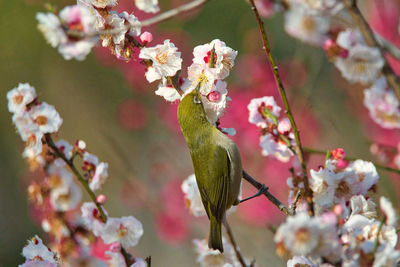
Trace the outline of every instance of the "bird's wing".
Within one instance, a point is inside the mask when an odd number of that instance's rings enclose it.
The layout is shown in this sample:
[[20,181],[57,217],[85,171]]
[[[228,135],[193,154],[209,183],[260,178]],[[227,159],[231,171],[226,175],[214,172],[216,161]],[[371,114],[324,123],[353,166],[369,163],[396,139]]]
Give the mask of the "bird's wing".
[[221,146],[217,145],[214,150],[214,158],[220,160],[215,160],[208,163],[207,170],[206,174],[215,173],[214,177],[208,177],[207,182],[204,186],[200,185],[199,189],[202,201],[207,213],[208,217],[210,217],[210,213],[217,218],[217,221],[221,222],[225,213],[230,185],[230,181],[229,177],[230,173],[230,161],[227,153],[225,149]]

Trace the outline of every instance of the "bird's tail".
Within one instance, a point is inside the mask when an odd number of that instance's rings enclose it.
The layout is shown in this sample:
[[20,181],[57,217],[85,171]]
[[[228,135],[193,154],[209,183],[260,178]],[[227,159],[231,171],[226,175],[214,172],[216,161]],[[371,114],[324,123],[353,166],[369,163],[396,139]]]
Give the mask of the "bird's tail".
[[210,214],[210,230],[208,244],[209,248],[214,249],[218,249],[222,254],[223,250],[222,238],[221,227],[221,222],[218,222],[216,217],[215,217]]

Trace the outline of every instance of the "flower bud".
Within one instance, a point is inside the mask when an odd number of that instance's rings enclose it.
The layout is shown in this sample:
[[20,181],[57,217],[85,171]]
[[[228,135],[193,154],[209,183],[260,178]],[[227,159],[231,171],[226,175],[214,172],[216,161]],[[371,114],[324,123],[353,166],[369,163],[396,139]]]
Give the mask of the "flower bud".
[[213,91],[209,93],[207,97],[209,101],[213,102],[217,102],[220,98],[220,93],[217,91]]
[[153,37],[151,33],[146,31],[147,32],[143,32],[140,36],[140,41],[145,45],[149,43],[153,40]]
[[105,204],[107,199],[105,195],[103,194],[99,195],[98,195],[96,199],[96,202],[102,205],[103,205]]

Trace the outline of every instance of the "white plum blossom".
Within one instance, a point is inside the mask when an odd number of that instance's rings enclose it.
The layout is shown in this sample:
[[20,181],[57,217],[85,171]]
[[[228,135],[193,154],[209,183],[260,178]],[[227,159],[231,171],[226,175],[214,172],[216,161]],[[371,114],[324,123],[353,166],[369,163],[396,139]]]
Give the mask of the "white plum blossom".
[[318,265],[314,263],[309,259],[307,257],[301,256],[294,256],[294,257],[287,261],[287,267],[296,267],[300,266],[305,267],[318,267]]
[[334,224],[325,222],[319,217],[311,217],[305,212],[298,212],[296,215],[288,217],[285,223],[281,224],[275,235],[274,240],[277,245],[279,250],[290,251],[293,255],[302,256],[318,256],[327,257],[338,260],[338,253],[340,253],[340,245]]
[[124,42],[125,38],[125,34],[126,34],[128,30],[125,26],[125,19],[119,16],[119,14],[113,11],[107,16],[106,21],[106,25],[111,29],[117,33],[102,36],[102,45],[103,47],[107,47],[113,44],[116,45],[125,43]]
[[394,209],[392,203],[386,198],[382,196],[380,199],[380,208],[384,215],[386,219],[386,224],[390,226],[396,227],[397,225],[398,217],[395,210]]
[[132,14],[127,13],[129,12],[124,11],[118,15],[125,20],[125,26],[128,26],[128,34],[133,37],[139,36],[141,33],[141,27],[142,27],[141,23],[138,19],[137,17]]
[[20,135],[22,140],[26,142],[25,150],[23,156],[29,158],[34,158],[42,152],[42,141],[43,133],[39,129],[38,125],[34,122],[27,112],[24,112],[21,116],[17,116],[15,113],[13,117],[12,116],[12,120],[15,125],[17,130]]
[[177,47],[167,39],[164,43],[150,48],[146,47],[142,48],[139,55],[139,58],[144,59],[151,60],[152,64],[148,69],[146,73],[146,77],[149,82],[161,79],[162,77],[173,76],[181,69],[182,61],[181,57],[181,53],[177,51]]
[[110,259],[107,259],[107,266],[112,267],[123,267],[127,266],[123,255],[119,252],[107,251],[105,253],[108,257]]
[[322,168],[318,171],[312,170],[310,172],[310,186],[314,193],[314,202],[318,211],[324,211],[330,208],[335,204],[341,204],[342,199],[349,200],[354,195],[366,195],[369,191],[377,182],[379,178],[375,167],[372,163],[360,160],[355,161],[350,163],[348,167],[343,170],[336,169],[335,165],[333,160],[328,160],[326,164],[330,168]]
[[362,195],[354,195],[350,200],[351,213],[350,216],[355,216],[353,215],[359,214],[364,216],[369,219],[377,218],[375,217],[377,216],[376,209],[376,205],[371,199],[367,199]]
[[196,217],[205,216],[206,212],[203,205],[200,194],[197,184],[196,179],[194,174],[192,174],[185,180],[183,182],[181,186],[182,191],[185,195],[185,203],[187,208],[189,209],[190,213]]
[[92,178],[90,179],[89,184],[90,189],[93,191],[99,190],[104,183],[108,176],[108,163],[100,162],[96,167],[96,169],[94,174]]
[[27,83],[20,83],[17,85],[19,86],[14,88],[7,93],[8,105],[8,111],[17,114],[22,114],[26,109],[26,105],[29,104],[37,97],[36,92],[34,87]]
[[86,152],[83,154],[83,158],[84,164],[91,165],[95,167],[96,166],[99,164],[99,160],[97,156],[88,152]]
[[63,55],[64,59],[68,60],[73,58],[79,60],[84,60],[98,40],[98,36],[94,35],[96,31],[96,22],[97,20],[92,11],[87,7],[83,5],[74,5],[72,6],[67,6],[60,11],[58,17],[51,13],[43,14],[45,13],[38,13],[36,17],[39,22],[38,27],[52,47],[58,47],[58,51]]
[[122,246],[126,248],[137,245],[140,239],[143,234],[143,227],[140,221],[132,216],[128,217],[114,218],[109,218],[106,224],[101,231],[100,235],[106,244],[110,244],[114,242],[119,242]]
[[373,86],[365,90],[364,91],[364,104],[369,111],[371,118],[382,127],[388,129],[396,129],[400,128],[400,117],[399,102],[393,91],[387,87],[386,79],[382,77],[375,82]]
[[302,5],[306,8],[310,9],[310,11],[312,11],[317,14],[321,12],[327,13],[327,15],[331,14],[335,14],[343,8],[343,3],[339,0],[293,0],[291,1]]
[[117,5],[118,1],[116,0],[78,0],[87,4],[92,5],[95,7],[100,8],[113,7]]
[[347,178],[348,184],[349,182],[349,187],[353,195],[361,194],[362,195],[366,195],[368,191],[372,188],[372,186],[376,184],[379,179],[379,176],[373,163],[365,161],[359,159],[350,163],[348,167],[344,170],[347,172],[354,172],[356,175],[351,175]]
[[[260,145],[262,149],[262,155],[265,156],[273,155],[274,157],[283,162],[288,162],[293,155],[293,153],[289,148],[286,143],[282,142],[284,141],[276,140],[275,137],[271,134],[269,133],[260,137]],[[294,137],[293,133],[290,133],[289,136],[292,140]]]
[[399,250],[395,250],[392,246],[387,245],[382,249],[378,249],[377,253],[375,254],[375,258],[373,263],[373,267],[389,267],[387,266],[393,267],[398,266],[400,262],[400,252]]
[[347,50],[349,50],[359,45],[366,45],[363,37],[360,31],[356,29],[347,29],[345,30],[340,32],[337,37],[336,41],[339,46]]
[[200,86],[199,90],[202,95],[207,95],[212,91],[215,81],[217,78],[216,74],[215,69],[210,68],[204,64],[193,63],[192,65],[188,67],[188,78],[191,82],[191,83],[190,87],[194,89],[195,88],[200,84]]
[[55,145],[56,145],[58,149],[62,152],[67,159],[71,159],[71,158],[73,154],[73,146],[68,143],[67,141],[63,140],[58,140]]
[[150,13],[155,13],[159,12],[158,0],[135,0],[135,5],[136,3],[137,8],[145,12]]
[[51,165],[48,170],[50,187],[51,187],[50,198],[50,202],[53,208],[57,211],[67,211],[73,209],[78,205],[80,201],[82,196],[82,192],[77,184],[73,181],[73,175],[62,166],[59,164],[57,164],[57,159],[55,163]]
[[227,106],[227,94],[228,92],[226,88],[227,87],[227,83],[223,81],[219,80],[217,80],[216,84],[211,88],[213,88],[210,93],[206,96],[202,95],[202,100],[205,112],[209,121],[214,124],[223,113],[225,110]]
[[307,43],[314,45],[322,45],[327,38],[327,34],[329,30],[330,26],[330,21],[329,17],[318,15],[315,14],[308,9],[301,6],[302,5],[293,4],[287,12],[285,12],[285,28],[286,32],[292,36],[297,38]]
[[162,96],[165,100],[170,102],[174,102],[180,99],[181,97],[179,94],[172,85],[169,85],[167,80],[164,76],[162,79],[162,82],[159,84],[158,88],[155,92],[156,95]]
[[[94,235],[98,236],[102,233],[101,232],[105,225],[105,222],[101,219],[101,214],[96,205],[92,202],[86,202],[81,205],[82,218],[83,222],[85,225],[87,229],[92,231]],[[107,216],[107,213],[103,207],[103,210]]]
[[348,53],[347,57],[336,57],[334,61],[335,66],[339,69],[342,75],[346,79],[351,82],[359,82],[365,84],[373,82],[378,76],[384,64],[384,60],[381,56],[379,49],[375,47],[370,47],[363,45],[358,45],[351,48]]
[[197,255],[196,261],[200,264],[201,267],[224,267],[228,266],[233,267],[238,267],[242,266],[238,261],[236,255],[232,246],[223,236],[222,241],[224,249],[224,253],[221,253],[217,250],[213,250],[208,247],[208,241],[204,239],[203,240],[195,239],[193,241]]
[[316,205],[316,209],[325,210],[331,207],[334,203],[336,190],[338,186],[339,181],[343,179],[342,175],[339,176],[329,169],[325,169],[321,168],[321,169],[317,171],[313,170],[310,170],[310,187],[313,192],[314,202]]
[[62,24],[59,18],[59,17],[52,13],[37,13],[35,18],[39,21],[38,27],[39,31],[41,31],[45,38],[48,43],[54,48],[68,41],[68,38],[65,32],[62,27]]
[[197,64],[209,66],[212,57],[211,52],[214,48],[214,62],[213,67],[215,71],[216,79],[224,79],[228,76],[230,71],[234,65],[234,61],[237,55],[237,51],[236,51],[231,48],[226,46],[224,42],[218,39],[216,39],[207,44],[197,46],[194,48],[193,55],[194,55],[193,62]]
[[[56,254],[52,252],[49,248],[44,245],[42,240],[36,235],[30,240],[28,240],[28,245],[23,248],[22,254],[26,259],[28,262],[31,261],[43,263],[42,267],[43,266],[57,266],[57,258]],[[33,265],[22,265],[25,266],[35,266]],[[49,265],[49,263],[53,264],[54,265]],[[35,265],[38,266],[40,265]]]
[[269,116],[268,116],[264,109],[268,109],[268,110],[273,116],[278,117],[279,117],[281,109],[281,107],[277,105],[274,98],[271,96],[264,96],[266,97],[252,99],[248,106],[247,107],[249,111],[249,122],[253,124],[257,125],[257,127],[265,128],[267,127],[269,123],[274,123],[273,119]]
[[49,133],[54,133],[58,131],[62,123],[62,119],[58,113],[53,106],[44,102],[40,104],[33,106],[29,111],[29,115],[32,119],[37,125],[40,132],[44,134]]

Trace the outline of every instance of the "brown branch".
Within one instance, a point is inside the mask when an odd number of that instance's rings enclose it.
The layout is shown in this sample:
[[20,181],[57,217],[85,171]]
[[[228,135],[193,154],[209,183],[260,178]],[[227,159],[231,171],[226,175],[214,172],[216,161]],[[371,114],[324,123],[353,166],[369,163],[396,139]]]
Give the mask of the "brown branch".
[[182,13],[187,12],[203,5],[210,0],[195,0],[193,1],[188,3],[167,11],[149,19],[142,21],[141,23],[143,27],[150,26],[157,23],[167,20],[173,17]]
[[243,256],[242,256],[239,248],[234,238],[233,233],[226,219],[225,218],[224,225],[226,229],[229,240],[234,250],[236,256],[238,260],[242,266],[243,267],[247,267],[247,265],[244,260]]
[[[279,200],[267,190],[266,189],[263,193],[268,199],[268,200],[272,203],[281,211],[286,215],[294,215],[294,210],[290,209]],[[250,176],[244,169],[243,172],[243,179],[244,179],[256,188],[259,189],[263,187],[263,185]]]
[[307,170],[306,162],[304,156],[298,128],[297,127],[289,105],[285,89],[282,83],[279,72],[278,67],[275,62],[271,53],[269,44],[263,22],[261,18],[255,5],[254,0],[249,0],[251,7],[257,21],[260,32],[262,36],[263,48],[268,58],[271,65],[276,82],[285,107],[285,112],[291,123],[295,137],[296,143],[296,154],[302,168],[302,172],[303,180],[305,191],[305,198],[308,204],[309,211],[312,216],[314,215],[313,193],[309,185]]
[[384,61],[384,65],[382,69],[382,73],[385,77],[389,86],[394,90],[396,96],[400,101],[400,84],[399,79],[389,64],[384,54],[384,50],[376,38],[372,30],[363,16],[357,5],[357,0],[342,0],[347,10],[350,14],[352,18],[354,23],[355,23],[362,34],[368,46],[373,47],[377,47],[379,50],[382,57]]
[[[107,222],[108,218],[106,214],[102,205],[97,202],[95,193],[91,190],[88,183],[84,177],[83,177],[75,166],[72,160],[67,159],[64,154],[65,153],[61,152],[55,144],[50,135],[51,134],[46,134],[45,136],[45,140],[49,147],[53,149],[53,151],[57,157],[61,158],[68,166],[75,175],[79,181],[83,186],[93,202],[96,206],[100,213],[101,218],[105,222]],[[121,245],[121,249],[120,251],[124,258],[127,265],[128,266],[132,265],[131,256]]]

